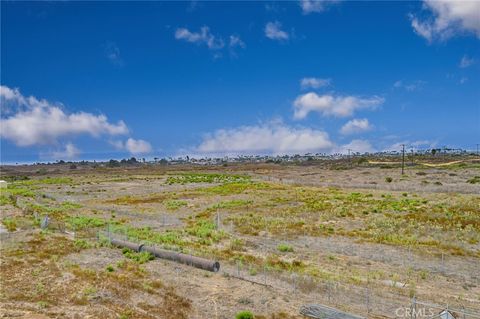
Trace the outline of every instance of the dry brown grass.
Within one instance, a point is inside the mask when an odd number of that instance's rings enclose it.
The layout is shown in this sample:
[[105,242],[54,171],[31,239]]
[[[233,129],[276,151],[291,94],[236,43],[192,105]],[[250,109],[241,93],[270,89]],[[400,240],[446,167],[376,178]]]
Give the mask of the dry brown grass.
[[[113,272],[83,268],[63,261],[63,257],[80,250],[72,241],[62,236],[37,234],[34,238],[14,250],[2,251],[2,262],[0,266],[0,272],[2,276],[0,303],[8,303],[15,302],[21,305],[35,305],[40,313],[51,314],[60,308],[64,312],[80,313],[97,317],[150,318],[187,318],[191,308],[189,300],[176,294],[174,289],[165,285],[157,279],[149,278],[148,273],[138,264],[130,261],[126,261],[118,265]],[[138,302],[138,296],[144,296],[149,303]]]

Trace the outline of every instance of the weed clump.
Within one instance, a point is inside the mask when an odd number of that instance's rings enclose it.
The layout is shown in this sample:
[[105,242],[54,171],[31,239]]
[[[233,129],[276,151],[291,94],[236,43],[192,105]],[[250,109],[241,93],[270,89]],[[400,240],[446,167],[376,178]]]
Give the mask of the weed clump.
[[5,226],[8,231],[11,232],[15,231],[17,229],[17,225],[16,221],[12,218],[7,218],[9,217],[2,219],[2,222]]
[[183,200],[168,200],[164,202],[165,206],[168,210],[176,210],[184,206],[187,206],[187,202]]
[[83,239],[76,239],[74,242],[75,247],[79,248],[80,249],[87,249],[92,247],[92,245],[87,241]]
[[480,183],[480,176],[474,176],[474,177],[468,180],[467,179],[467,183],[474,184]]
[[387,183],[390,183],[394,180],[390,177],[386,177],[385,180]]
[[122,251],[123,255],[127,258],[132,260],[140,264],[143,264],[151,260],[155,259],[154,255],[149,252],[135,252],[125,247]]
[[294,251],[293,247],[287,244],[282,243],[277,246],[277,249],[281,252],[292,252]]
[[241,311],[237,313],[235,317],[237,319],[253,319],[254,317],[253,313],[249,311]]
[[106,225],[106,221],[102,219],[97,217],[83,216],[78,216],[74,217],[71,217],[67,219],[67,224],[71,227],[77,229],[81,229],[94,228],[103,227]]

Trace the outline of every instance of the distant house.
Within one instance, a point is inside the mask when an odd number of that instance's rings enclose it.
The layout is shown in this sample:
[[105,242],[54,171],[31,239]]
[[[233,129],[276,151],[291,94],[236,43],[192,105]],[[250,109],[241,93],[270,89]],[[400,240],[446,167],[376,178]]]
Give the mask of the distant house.
[[0,180],[0,188],[7,188],[7,182],[3,180]]

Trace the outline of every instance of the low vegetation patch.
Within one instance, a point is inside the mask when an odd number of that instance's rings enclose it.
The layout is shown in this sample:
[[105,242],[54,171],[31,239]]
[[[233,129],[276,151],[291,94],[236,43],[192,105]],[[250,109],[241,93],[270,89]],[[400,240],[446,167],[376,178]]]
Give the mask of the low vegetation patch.
[[287,244],[286,244],[282,243],[284,244],[280,244],[277,246],[277,250],[281,252],[292,252],[294,251],[293,247]]
[[73,182],[74,181],[70,178],[64,177],[46,177],[48,178],[38,179],[31,179],[15,182],[19,185],[31,186],[32,185],[43,185],[41,184],[50,185],[57,185],[72,184]]
[[274,189],[272,185],[267,183],[261,182],[235,182],[231,183],[226,183],[221,185],[204,188],[198,190],[199,193],[217,195],[232,195],[237,194],[246,193],[250,191],[269,190]]
[[231,183],[246,182],[250,181],[250,176],[235,175],[219,174],[197,173],[183,173],[185,174],[180,174],[172,176],[167,177],[166,183],[170,185],[175,184],[201,183]]
[[475,184],[480,184],[480,176],[475,176],[470,179],[466,181],[468,182],[466,183]]
[[186,201],[182,200],[168,200],[164,202],[165,206],[168,210],[176,210],[182,207],[187,206],[188,203]]
[[125,247],[122,251],[123,255],[127,258],[132,260],[140,264],[143,264],[151,260],[155,259],[154,255],[148,252],[136,252],[131,250]]
[[236,200],[224,201],[218,203],[211,206],[210,209],[214,210],[223,209],[230,209],[234,208],[247,206],[252,204],[254,202],[251,200],[245,200],[240,199]]
[[139,228],[128,225],[118,225],[111,225],[110,227],[111,231],[115,233],[128,235],[127,237],[136,239],[155,244],[172,245],[179,247],[183,247],[186,243],[182,235],[182,230],[168,230],[164,232],[159,232],[154,230],[150,227],[143,227]]
[[7,231],[12,232],[16,230],[17,228],[17,223],[15,219],[8,217],[7,217],[2,220],[2,224],[4,225],[7,230]]
[[73,217],[68,217],[66,222],[70,227],[78,230],[90,228],[94,228],[105,227],[107,224],[106,220],[97,217],[85,216],[77,216]]
[[237,313],[235,317],[237,319],[253,319],[254,317],[253,313],[249,311],[241,311]]
[[173,194],[167,193],[156,193],[143,196],[138,196],[128,195],[116,198],[112,200],[107,200],[104,202],[110,204],[123,205],[134,205],[145,204],[165,202],[165,201],[174,199]]

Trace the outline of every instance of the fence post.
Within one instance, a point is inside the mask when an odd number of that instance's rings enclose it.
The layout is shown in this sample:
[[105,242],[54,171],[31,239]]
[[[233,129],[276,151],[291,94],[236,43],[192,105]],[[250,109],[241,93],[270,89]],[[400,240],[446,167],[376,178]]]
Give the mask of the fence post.
[[241,261],[237,260],[237,276],[240,277],[240,262]]
[[442,251],[441,258],[441,272],[443,273],[445,272],[444,265],[444,254]]
[[329,280],[327,283],[327,291],[328,301],[330,304],[331,298],[331,284]]
[[367,286],[367,289],[365,291],[366,294],[365,299],[365,303],[367,307],[367,317],[370,312],[370,288],[369,290]]
[[292,273],[291,277],[292,276],[293,287],[293,291],[296,292],[296,277],[295,273]]
[[264,278],[264,284],[267,285],[267,277],[266,270],[266,266],[265,264],[263,268]]

